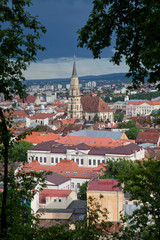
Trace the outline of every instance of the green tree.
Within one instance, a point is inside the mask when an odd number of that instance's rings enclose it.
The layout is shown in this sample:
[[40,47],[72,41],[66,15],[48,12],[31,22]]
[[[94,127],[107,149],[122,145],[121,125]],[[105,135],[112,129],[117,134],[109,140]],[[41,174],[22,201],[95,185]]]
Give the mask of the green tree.
[[87,200],[87,190],[88,182],[87,181],[85,182],[80,186],[79,191],[79,196],[80,200]]
[[[138,201],[139,209],[135,210],[131,216],[127,216],[123,218],[124,223],[125,223],[122,229],[122,234],[118,239],[124,239],[131,240],[136,239],[149,240],[147,239],[155,240],[160,239],[160,188],[159,190],[160,182],[160,164],[159,160],[153,160],[149,159],[151,160],[140,162],[142,161],[136,161],[135,167],[127,174],[124,172],[119,178],[120,182],[124,183],[124,192],[128,192],[130,195],[130,199]],[[126,221],[130,222],[126,226]]]
[[[46,31],[44,27],[38,22],[37,17],[32,16],[27,9],[31,4],[31,0],[1,0],[0,3],[0,89],[1,93],[3,93],[5,100],[12,100],[14,94],[18,94],[22,99],[26,96],[24,80],[23,71],[25,71],[31,62],[36,60],[37,50],[45,50],[38,42],[42,34]],[[0,159],[3,163],[4,168],[1,170],[4,174],[0,176],[1,180],[3,183],[3,188],[1,210],[1,231],[0,235],[1,239],[8,239],[7,235],[10,230],[7,225],[9,216],[7,215],[8,209],[7,204],[9,199],[8,190],[9,186],[11,183],[11,179],[9,176],[10,172],[8,171],[9,159],[9,148],[12,143],[11,139],[15,136],[9,130],[12,126],[12,122],[10,118],[5,116],[5,111],[0,108],[0,143],[3,147],[1,153]],[[14,237],[12,235],[12,240]]]
[[126,122],[126,128],[131,128],[136,126],[136,125],[132,120],[128,120],[130,121]]
[[121,122],[120,124],[119,122],[117,127],[118,129],[122,129],[126,128],[126,126],[125,122]]
[[123,158],[124,159],[121,158],[117,159],[108,159],[106,162],[106,167],[107,167],[106,171],[105,171],[103,176],[101,176],[101,178],[106,179],[119,179],[119,178],[123,173],[123,175],[128,174],[133,170],[135,165],[133,161],[131,160],[127,160]]
[[15,142],[11,147],[9,151],[9,157],[11,161],[18,162],[26,162],[27,160],[27,150],[31,148],[32,146],[33,148],[33,144],[29,142],[25,141],[17,141],[19,142]]
[[99,122],[99,118],[97,113],[96,113],[93,119],[93,121]]
[[124,113],[122,112],[118,113],[114,113],[114,120],[118,122],[122,122],[124,118]]
[[160,24],[159,20],[160,2],[159,0],[155,0],[151,1],[147,0],[127,0],[123,1],[103,0],[93,0],[93,9],[85,26],[78,31],[79,35],[78,40],[78,46],[83,47],[84,46],[92,51],[94,58],[100,57],[103,49],[110,46],[114,37],[115,37],[115,41],[114,54],[111,60],[115,64],[119,65],[124,57],[126,63],[129,67],[129,72],[127,76],[132,76],[133,87],[138,87],[142,82],[143,84],[147,76],[149,82],[154,82],[159,81],[160,67],[160,47],[159,43],[160,35]]
[[136,139],[139,132],[140,132],[140,128],[139,128],[136,126],[132,127],[130,129],[125,131],[125,133],[129,139],[131,139],[135,140]]

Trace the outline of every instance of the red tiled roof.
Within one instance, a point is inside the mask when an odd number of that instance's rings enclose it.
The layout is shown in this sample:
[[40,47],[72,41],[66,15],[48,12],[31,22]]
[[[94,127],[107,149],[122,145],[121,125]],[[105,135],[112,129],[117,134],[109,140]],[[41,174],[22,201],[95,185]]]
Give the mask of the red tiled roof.
[[54,113],[37,113],[32,116],[27,117],[32,120],[39,119],[53,118],[53,116],[57,115]]
[[142,101],[136,102],[132,101],[134,102],[127,102],[127,105],[140,105],[146,103],[150,105],[160,105],[160,101]]
[[56,133],[51,133],[43,134],[40,132],[32,132],[32,134],[30,135],[26,135],[25,139],[23,140],[34,144],[36,144],[49,141],[54,140],[56,140],[60,138],[61,137],[55,134]]
[[56,141],[62,144],[69,144],[76,145],[82,143],[84,143],[89,146],[102,147],[117,147],[123,145],[127,142],[129,142],[131,143],[135,141],[131,140],[115,140],[111,138],[103,137],[90,137],[80,136],[82,137],[76,136],[64,136],[66,137],[62,137],[58,140]]
[[99,179],[98,181],[96,180],[97,181],[94,180],[90,181],[88,185],[88,191],[121,191],[120,187],[113,187],[116,186],[119,182],[117,180],[111,179]]
[[[11,115],[11,117],[16,118],[23,118],[28,117],[28,114],[23,110],[15,110]],[[7,116],[10,114],[6,111],[5,114]]]
[[106,103],[99,97],[83,96],[81,98],[81,103],[84,111],[87,112],[93,113],[102,112],[112,112],[112,111],[109,107],[107,103]]
[[70,118],[72,119],[63,119],[59,120],[64,124],[62,125],[67,124],[74,124],[74,123],[76,119],[74,118]]
[[157,132],[139,132],[138,137],[137,135],[136,142],[139,143],[150,143],[157,144],[159,137],[159,133]]
[[39,199],[40,203],[45,203],[46,201],[46,197],[68,197],[72,191],[70,190],[62,190],[48,189],[44,189],[40,191],[39,194]]
[[[36,100],[37,96],[26,96],[28,97],[24,100],[25,104],[26,102],[29,103],[34,103]],[[23,103],[23,99],[18,99],[19,104],[20,103]]]
[[63,160],[55,165],[56,166],[50,165],[42,165],[38,162],[35,160],[30,163],[26,163],[23,168],[23,171],[29,172],[32,170],[37,171],[35,172],[44,171],[49,171],[57,173],[64,176],[68,178],[73,178],[90,179],[97,178],[101,169],[97,169],[97,171],[94,170],[96,169],[89,167],[91,168],[85,167],[79,167],[77,163],[72,160]]

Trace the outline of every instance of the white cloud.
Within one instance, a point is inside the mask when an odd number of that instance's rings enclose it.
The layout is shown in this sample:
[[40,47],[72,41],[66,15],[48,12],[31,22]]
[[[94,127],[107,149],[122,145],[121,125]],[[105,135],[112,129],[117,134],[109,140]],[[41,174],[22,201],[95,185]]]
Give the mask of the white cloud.
[[[67,58],[63,57],[63,58],[50,59],[46,59],[38,62],[36,63],[32,63],[28,69],[24,74],[27,80],[32,79],[43,79],[64,78],[70,78],[72,73],[73,62],[73,58]],[[127,72],[128,68],[123,61],[120,66],[112,65],[114,64],[110,62],[108,58],[95,59],[89,58],[76,58],[76,62],[77,72],[78,76],[95,75],[100,75],[114,73],[118,73]]]

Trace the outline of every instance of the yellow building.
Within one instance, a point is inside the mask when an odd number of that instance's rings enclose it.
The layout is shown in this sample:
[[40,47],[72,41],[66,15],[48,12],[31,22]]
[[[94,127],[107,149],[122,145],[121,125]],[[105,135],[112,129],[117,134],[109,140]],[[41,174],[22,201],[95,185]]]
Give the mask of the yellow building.
[[[118,181],[117,180],[109,179],[101,179],[97,180],[94,180],[90,182],[89,181],[87,192],[87,198],[88,200],[90,196],[91,197],[97,202],[101,205],[101,209],[107,209],[108,213],[108,219],[106,220],[113,222],[120,222],[120,213],[124,214],[123,213],[124,195],[120,187],[115,187],[118,183]],[[103,218],[102,215],[101,218]]]

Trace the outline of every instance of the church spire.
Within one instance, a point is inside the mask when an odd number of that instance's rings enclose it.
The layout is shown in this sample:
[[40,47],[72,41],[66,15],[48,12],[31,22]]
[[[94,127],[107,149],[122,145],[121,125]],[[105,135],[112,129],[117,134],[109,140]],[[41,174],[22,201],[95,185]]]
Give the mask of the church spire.
[[73,66],[72,77],[77,77],[77,74],[75,60],[75,54],[74,56],[74,62]]

